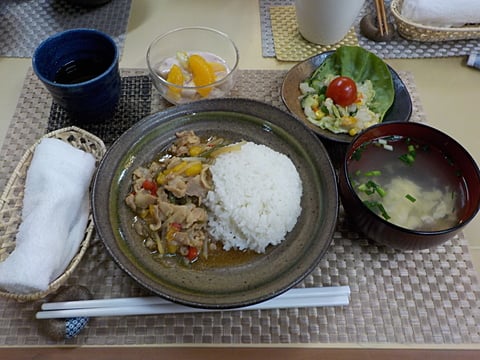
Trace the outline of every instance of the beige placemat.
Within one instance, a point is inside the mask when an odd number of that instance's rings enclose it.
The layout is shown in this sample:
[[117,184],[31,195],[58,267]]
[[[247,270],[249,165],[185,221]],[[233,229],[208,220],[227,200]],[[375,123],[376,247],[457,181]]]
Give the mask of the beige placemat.
[[[340,343],[373,344],[480,344],[480,287],[469,253],[467,240],[461,235],[434,249],[419,251],[398,251],[377,245],[367,240],[352,227],[341,209],[332,244],[321,262],[298,286],[303,287],[341,285],[350,285],[351,297],[349,306],[314,308],[302,308],[147,316],[94,318],[76,338],[56,342],[50,339],[40,329],[41,322],[34,319],[35,312],[39,310],[40,302],[20,303],[10,300],[0,299],[0,346],[29,346],[88,345],[95,346],[177,344],[248,345]],[[30,70],[27,75],[18,105],[1,151],[0,164],[0,189],[3,185],[24,152],[32,143],[46,132],[53,108],[48,94]],[[97,298],[123,297],[145,295],[144,291],[112,261],[98,236],[94,236],[90,247],[67,283],[86,285]],[[232,96],[258,99],[284,109],[279,93],[285,71],[241,70]],[[132,112],[132,122],[144,106],[149,105],[152,112],[168,107],[155,90],[145,91],[145,81],[136,81],[147,73],[141,69],[122,70],[124,79],[132,79],[130,92],[138,92],[137,104],[126,103],[125,113]],[[411,73],[399,72],[412,96],[413,104],[412,121],[426,121]]]
[[285,61],[302,61],[314,55],[325,51],[334,50],[343,45],[358,45],[358,39],[353,26],[343,40],[335,44],[329,45],[320,45],[312,43],[303,38],[299,32],[296,17],[295,6],[270,6],[270,17],[275,49],[275,55],[278,60]]

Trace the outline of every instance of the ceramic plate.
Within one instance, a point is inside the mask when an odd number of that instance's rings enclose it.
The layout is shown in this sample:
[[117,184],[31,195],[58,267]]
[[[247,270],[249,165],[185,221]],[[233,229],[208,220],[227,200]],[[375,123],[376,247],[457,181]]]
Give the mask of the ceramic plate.
[[[338,195],[334,170],[324,147],[316,136],[288,113],[266,104],[252,100],[236,99],[205,100],[174,107],[145,118],[124,133],[111,147],[102,161],[95,177],[92,193],[92,207],[97,230],[106,247],[118,265],[139,283],[156,294],[185,305],[206,308],[236,308],[264,301],[285,291],[299,282],[315,268],[329,246],[337,220],[338,208]],[[265,145],[290,157],[297,168],[303,183],[302,212],[295,227],[281,244],[274,247],[268,247],[266,252],[239,265],[196,270],[182,266],[167,267],[155,262],[131,227],[132,214],[123,201],[128,192],[132,173],[135,168],[148,162],[171,145],[175,138],[175,132],[193,129],[200,136],[218,135],[235,141],[242,139]]]
[[[327,130],[324,130],[308,121],[304,113],[299,100],[301,93],[299,89],[299,84],[311,76],[314,71],[318,68],[333,51],[328,51],[312,57],[294,66],[286,75],[283,82],[281,92],[282,99],[287,108],[308,127],[323,138],[333,141],[348,144],[354,138],[347,134],[336,134]],[[410,95],[405,85],[397,73],[391,67],[387,65],[391,73],[395,92],[395,96],[393,104],[384,116],[383,122],[398,121],[408,121],[412,112],[412,103]]]

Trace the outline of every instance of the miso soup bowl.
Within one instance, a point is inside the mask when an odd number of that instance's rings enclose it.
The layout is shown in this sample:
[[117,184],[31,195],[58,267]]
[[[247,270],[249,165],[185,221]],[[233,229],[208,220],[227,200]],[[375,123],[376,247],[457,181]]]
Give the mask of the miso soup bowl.
[[[358,231],[362,233],[368,238],[380,244],[402,250],[417,250],[435,247],[451,239],[465,227],[475,216],[479,210],[480,198],[480,171],[472,156],[456,141],[449,136],[434,128],[423,124],[411,122],[392,122],[375,125],[369,128],[355,137],[347,148],[346,155],[339,172],[339,192],[346,214]],[[422,231],[410,229],[395,225],[368,208],[356,193],[349,175],[348,166],[352,156],[363,145],[377,138],[396,135],[416,139],[425,144],[436,148],[450,160],[454,170],[463,177],[463,181],[466,198],[464,205],[458,212],[458,223],[451,227],[436,231]],[[363,153],[362,156],[368,156]]]

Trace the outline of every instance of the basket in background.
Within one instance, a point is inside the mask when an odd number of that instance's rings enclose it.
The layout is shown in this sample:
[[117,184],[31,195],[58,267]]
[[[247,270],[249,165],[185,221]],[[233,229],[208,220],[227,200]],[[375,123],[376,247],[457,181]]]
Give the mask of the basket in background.
[[461,27],[437,27],[415,23],[407,19],[401,15],[403,0],[392,0],[390,7],[392,15],[395,19],[397,30],[399,35],[409,40],[412,40],[424,42],[432,42],[458,40],[463,40],[476,39],[480,38],[480,24],[474,24]]

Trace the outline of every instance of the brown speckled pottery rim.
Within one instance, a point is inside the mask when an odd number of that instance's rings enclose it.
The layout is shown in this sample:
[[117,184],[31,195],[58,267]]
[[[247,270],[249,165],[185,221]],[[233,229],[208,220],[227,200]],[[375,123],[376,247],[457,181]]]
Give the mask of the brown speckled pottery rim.
[[[243,99],[214,99],[173,107],[145,118],[124,133],[111,147],[104,158],[95,177],[92,195],[93,212],[97,230],[106,247],[119,266],[140,284],[153,292],[170,300],[194,307],[211,308],[235,308],[249,305],[269,299],[287,290],[299,282],[315,268],[330,245],[337,219],[339,206],[336,179],[332,164],[324,147],[315,135],[288,113],[259,101]],[[263,144],[290,157],[297,168],[303,184],[302,213],[295,227],[280,245],[268,248],[266,253],[240,266],[236,266],[196,271],[185,268],[167,268],[155,262],[135,235],[129,223],[130,214],[123,201],[127,192],[132,171],[138,166],[146,163],[173,142],[176,131],[193,130],[200,135],[219,135],[235,140],[245,140]]]

